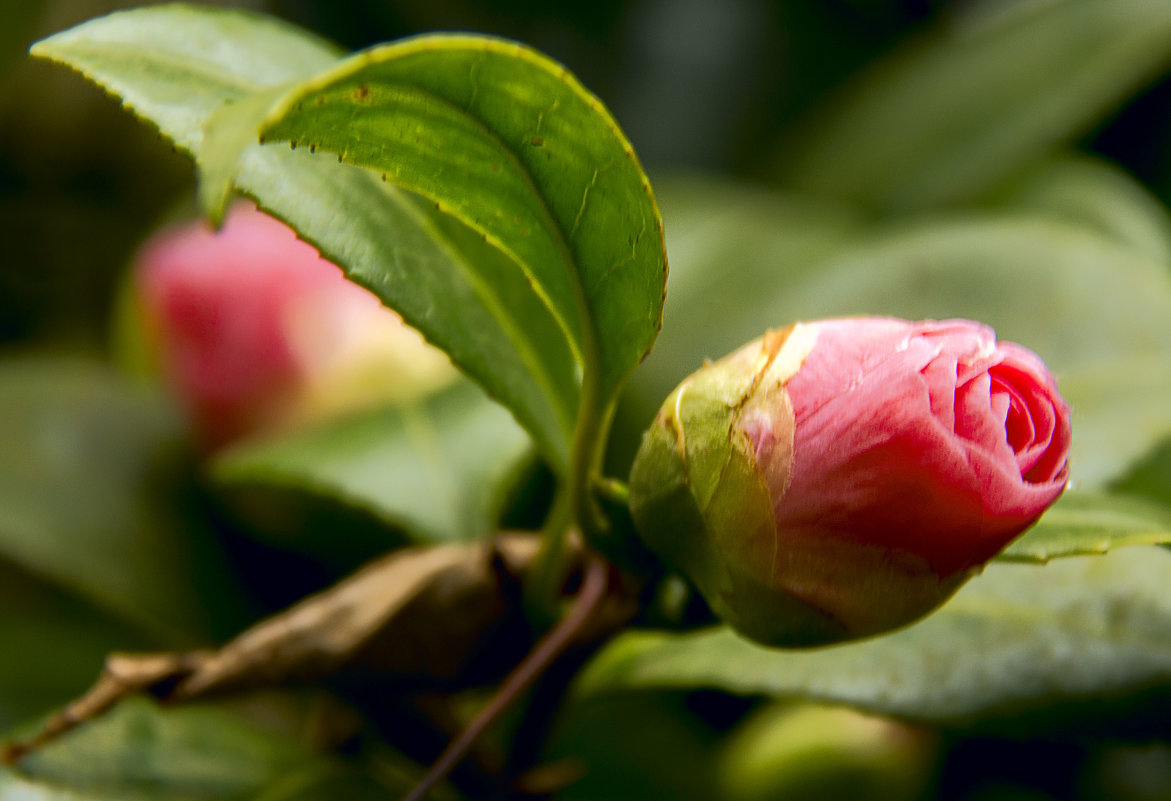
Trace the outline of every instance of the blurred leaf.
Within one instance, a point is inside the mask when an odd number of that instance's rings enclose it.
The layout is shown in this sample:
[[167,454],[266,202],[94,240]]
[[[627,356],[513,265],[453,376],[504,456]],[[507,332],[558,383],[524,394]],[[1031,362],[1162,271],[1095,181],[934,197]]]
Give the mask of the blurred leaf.
[[1164,506],[1171,506],[1171,436],[1161,441],[1126,473],[1111,485],[1112,490],[1130,495],[1136,495],[1155,501]]
[[1028,210],[1045,214],[1097,231],[1130,247],[1153,263],[1171,268],[1171,218],[1163,204],[1139,182],[1120,168],[1103,161],[1082,156],[1066,156],[1049,160],[1024,175],[995,200],[999,208]]
[[672,262],[663,334],[635,380],[641,384],[652,382],[661,387],[664,396],[688,373],[697,368],[703,358],[717,358],[763,332],[759,325],[763,313],[756,307],[761,291],[772,296],[776,287],[791,286],[816,274],[822,263],[857,244],[865,230],[859,217],[848,209],[807,197],[778,193],[733,182],[690,175],[668,175],[656,181],[668,223],[668,247]]
[[[461,383],[409,405],[367,412],[279,438],[236,446],[216,459],[212,467],[213,478],[222,485],[239,488],[251,486],[324,495],[371,512],[391,526],[402,528],[411,538],[424,542],[474,539],[496,531],[504,500],[532,459],[531,441],[505,409],[493,402],[469,381]],[[318,537],[333,538],[333,531],[319,531]]]
[[184,486],[186,449],[182,424],[164,399],[128,385],[123,379],[96,365],[78,362],[25,359],[0,363],[0,466],[0,555],[128,620],[173,639],[206,633],[213,622],[235,599],[207,531],[200,528]]
[[851,801],[862,798],[872,801],[913,801],[924,798],[936,750],[931,735],[902,723],[840,707],[782,702],[766,704],[741,723],[720,746],[721,798],[730,801],[767,801],[786,798],[825,801]]
[[775,312],[787,320],[845,314],[893,314],[911,319],[960,316],[987,322],[1005,339],[1020,342],[1041,354],[1062,379],[1070,370],[1105,366],[1147,355],[1171,356],[1171,276],[1161,267],[1099,235],[1065,223],[1028,216],[954,215],[886,229],[830,262],[799,286],[778,284],[771,299]]
[[89,684],[100,669],[105,656],[110,650],[142,649],[158,646],[141,633],[75,598],[7,564],[0,563],[0,608],[8,611],[0,616],[0,651],[6,655],[0,661],[0,729],[6,729],[23,720],[65,703]]
[[[1075,480],[1086,486],[1102,485],[1171,430],[1171,311],[1171,272],[1131,248],[1069,223],[1028,214],[968,213],[885,226],[863,237],[843,226],[835,239],[832,214],[823,227],[808,223],[809,238],[825,242],[807,261],[774,261],[772,251],[746,253],[740,261],[721,259],[720,241],[769,224],[746,215],[695,229],[695,242],[672,252],[673,276],[695,275],[724,282],[731,302],[723,321],[710,317],[705,294],[672,290],[665,331],[653,359],[661,352],[688,366],[672,378],[668,369],[638,377],[627,400],[629,409],[643,409],[642,426],[685,372],[696,369],[705,357],[723,355],[703,347],[704,337],[723,343],[723,326],[751,337],[798,320],[837,316],[885,314],[912,319],[970,318],[992,324],[1002,339],[1019,342],[1039,353],[1058,377],[1060,388],[1074,410],[1071,463]],[[716,243],[709,251],[701,245],[706,239]]]
[[[298,151],[252,144],[236,162],[235,187],[289,225],[355,281],[367,287],[450,354],[455,362],[516,413],[553,467],[565,470],[577,391],[572,354],[551,315],[515,263],[476,232],[436,209],[436,205],[382,182],[377,174]],[[204,154],[204,124],[228,104],[320,71],[336,62],[341,53],[309,34],[270,19],[238,11],[177,5],[136,9],[96,19],[34,45],[31,53],[72,67],[117,96],[137,114],[152,121],[169,140],[198,159]],[[237,127],[244,122],[229,114]]]
[[227,797],[247,795],[302,764],[311,754],[295,742],[267,735],[232,714],[208,707],[187,706],[164,710],[145,698],[130,698],[109,713],[21,760],[21,771],[31,778],[55,785],[106,791],[115,794],[151,791],[162,796]]
[[1138,498],[1090,492],[1067,491],[1033,528],[1011,544],[998,558],[1002,560],[1041,563],[1060,557],[1105,553],[1116,548],[1133,545],[1171,544],[1171,511]]
[[[321,801],[325,799],[344,799],[348,801],[385,801],[389,798],[405,797],[412,788],[417,777],[409,776],[387,775],[385,771],[380,771],[377,782],[371,775],[338,765],[325,764],[299,769],[266,787],[253,801]],[[431,793],[426,798],[438,800],[439,793]]]
[[[0,797],[7,799],[15,799],[26,801],[80,801],[85,798],[71,789],[62,788],[41,784],[8,770],[0,770]],[[102,796],[90,796],[96,800]]]
[[212,801],[216,799],[295,799],[308,797],[305,791],[329,776],[343,780],[347,790],[363,789],[363,793],[346,798],[381,798],[389,791],[326,759],[293,740],[256,729],[234,713],[212,707],[189,706],[164,709],[142,698],[131,698],[102,717],[22,760],[19,773],[10,770],[0,771],[0,797],[41,801],[106,799],[176,801]]
[[1158,743],[1111,745],[1096,750],[1090,756],[1079,777],[1079,796],[1088,799],[1108,799],[1112,801],[1161,801],[1171,793],[1171,748],[1164,742]]
[[1171,5],[1140,0],[1052,0],[1048,2],[979,4],[919,41],[909,43],[859,77],[801,131],[801,138],[789,143],[778,158],[786,186],[886,210],[916,209],[969,199],[1015,172],[1032,158],[1059,142],[1069,141],[1116,108],[1121,101],[1159,73],[1171,60]]
[[557,795],[558,801],[640,801],[667,797],[676,801],[707,801],[716,797],[715,771],[720,732],[705,722],[688,704],[682,693],[656,693],[630,697],[595,697],[567,707],[561,715],[545,757],[554,765],[565,764],[567,772],[579,771],[582,777]]
[[[994,722],[1022,727],[1032,712],[1062,719],[1063,704],[1087,704],[1104,716],[1162,717],[1171,680],[1171,652],[1165,635],[1171,625],[1171,551],[1136,546],[1101,556],[1057,560],[1044,567],[996,563],[962,589],[953,600],[922,622],[893,634],[857,643],[804,651],[771,650],[751,643],[723,628],[693,633],[631,632],[620,636],[604,649],[581,677],[578,693],[586,696],[628,689],[709,687],[739,693],[807,698],[851,705],[866,710],[940,724],[959,725]],[[1156,688],[1162,688],[1162,705],[1151,705]],[[1119,701],[1130,693],[1131,705]],[[1093,725],[1088,715],[1081,723]]]
[[1121,353],[1115,361],[1074,369],[1058,370],[1061,391],[1073,405],[1074,436],[1071,460],[1075,479],[1088,486],[1101,485],[1112,479],[1168,434],[1171,411],[1166,399],[1171,396],[1171,363],[1165,355],[1146,355],[1131,359]]
[[670,391],[707,358],[717,358],[762,333],[768,327],[786,323],[775,315],[771,304],[778,290],[809,278],[829,258],[856,244],[864,231],[860,217],[846,208],[796,195],[786,195],[725,180],[695,175],[670,174],[656,177],[655,186],[663,208],[671,266],[663,330],[651,354],[633,375],[619,411],[612,457],[620,472],[633,456],[641,432]]

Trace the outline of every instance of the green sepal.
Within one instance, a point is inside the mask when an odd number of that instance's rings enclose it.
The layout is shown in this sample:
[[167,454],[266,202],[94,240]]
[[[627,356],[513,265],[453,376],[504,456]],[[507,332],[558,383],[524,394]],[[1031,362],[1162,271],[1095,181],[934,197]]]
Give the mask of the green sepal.
[[631,511],[638,530],[646,543],[670,566],[691,579],[717,616],[746,636],[761,643],[779,646],[811,645],[842,640],[848,634],[837,621],[770,583],[778,541],[770,494],[757,467],[748,439],[735,425],[741,402],[753,383],[730,378],[715,365],[682,384],[667,400],[644,438],[630,475]]

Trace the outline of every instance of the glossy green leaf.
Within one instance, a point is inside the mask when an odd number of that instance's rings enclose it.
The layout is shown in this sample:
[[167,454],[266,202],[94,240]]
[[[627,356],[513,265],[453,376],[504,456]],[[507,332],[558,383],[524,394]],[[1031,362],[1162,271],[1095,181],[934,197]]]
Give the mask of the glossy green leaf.
[[186,455],[183,424],[164,399],[131,386],[105,369],[85,362],[10,360],[0,365],[0,487],[0,556],[93,602],[125,619],[172,638],[205,633],[234,597],[223,581],[223,565],[206,530],[199,526],[190,497],[185,497]]
[[115,95],[134,113],[150,121],[184,152],[199,153],[203,121],[210,113],[255,91],[308,76],[333,64],[342,53],[328,43],[278,20],[244,12],[176,4],[120,12],[97,18],[33,44],[29,54],[69,66]]
[[920,208],[969,198],[1006,178],[1043,150],[1077,136],[1171,62],[1171,6],[1146,0],[1057,0],[1043,3],[985,3],[946,20],[922,40],[904,45],[858,78],[809,124],[799,141],[789,143],[779,158],[787,186],[890,210]]
[[1010,545],[998,558],[1002,560],[1042,563],[1058,557],[1105,553],[1116,548],[1132,545],[1171,544],[1171,510],[1140,498],[1074,490],[1066,492],[1032,529]]
[[1096,231],[1132,248],[1152,262],[1171,268],[1171,219],[1166,208],[1147,188],[1120,168],[1103,161],[1083,156],[1067,156],[1051,159],[1030,170],[994,200],[999,208],[1025,210],[1053,216]]
[[305,792],[315,786],[320,793],[327,779],[339,790],[345,787],[347,798],[377,798],[389,792],[404,792],[405,787],[382,787],[335,762],[313,753],[309,748],[290,737],[254,727],[237,714],[221,708],[197,705],[163,709],[147,699],[133,698],[22,760],[19,773],[10,769],[0,772],[0,797],[47,801],[70,799],[74,801],[210,801],[248,799],[291,799],[319,797]]
[[402,528],[410,537],[425,542],[471,539],[495,532],[506,495],[532,460],[531,440],[506,411],[470,382],[461,383],[411,405],[376,410],[275,439],[238,446],[217,458],[211,470],[218,484],[239,488],[257,486],[275,490],[298,491],[332,497],[375,514],[391,526]]
[[[601,652],[583,675],[577,691],[584,695],[644,688],[715,688],[737,693],[812,698],[928,722],[963,725],[1013,721],[1029,713],[1058,715],[1063,704],[1087,704],[1143,690],[1150,705],[1158,687],[1164,704],[1171,681],[1171,651],[1165,635],[1171,625],[1171,551],[1136,546],[1101,556],[1057,560],[1045,567],[996,563],[964,587],[951,602],[918,624],[893,634],[856,643],[805,651],[774,650],[755,645],[723,628],[694,633],[632,632],[620,636]],[[1117,705],[1118,714],[1127,715],[1126,705]]]
[[[499,251],[487,246],[471,229],[435,211],[434,206],[383,183],[366,171],[325,161],[305,153],[258,146],[245,153],[245,172],[237,175],[237,183],[288,222],[333,261],[346,267],[349,277],[369,288],[450,356],[456,364],[510,409],[530,433],[553,470],[565,471],[578,392],[573,357],[547,311],[535,297],[523,276],[516,274]],[[245,174],[257,177],[256,191],[243,184]]]
[[[367,287],[448,353],[458,365],[517,414],[555,470],[565,470],[579,389],[572,352],[551,314],[514,262],[480,235],[428,202],[381,181],[378,175],[300,150],[251,144],[234,160],[236,188],[292,227],[353,280]],[[157,125],[162,134],[198,160],[205,158],[204,127],[213,116],[232,123],[216,147],[229,149],[248,138],[240,133],[261,94],[331,66],[341,53],[305,32],[257,15],[208,7],[175,5],[135,9],[96,19],[37,43],[31,53],[72,67],[122,100],[133,112]]]
[[[581,368],[586,386],[596,380],[600,396],[587,400],[600,414],[623,380],[650,349],[660,326],[666,270],[661,221],[649,184],[628,141],[603,106],[562,67],[522,45],[484,37],[436,34],[369,49],[297,87],[275,106],[261,128],[264,139],[337,154],[340,160],[379,171],[388,182],[424,195],[501,251],[551,313]],[[521,337],[530,343],[535,336],[520,319]]]

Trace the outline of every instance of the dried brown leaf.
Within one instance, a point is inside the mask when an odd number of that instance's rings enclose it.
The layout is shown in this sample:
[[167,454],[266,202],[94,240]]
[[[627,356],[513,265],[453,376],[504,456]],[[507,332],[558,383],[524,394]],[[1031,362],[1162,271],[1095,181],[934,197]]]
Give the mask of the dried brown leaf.
[[[462,543],[398,551],[371,563],[338,584],[249,629],[217,651],[140,655],[115,654],[108,658],[101,676],[89,692],[52,717],[38,734],[26,742],[9,744],[0,751],[0,761],[11,764],[28,752],[101,713],[129,695],[145,691],[165,701],[183,701],[220,693],[328,679],[347,682],[374,680],[415,689],[482,682],[498,675],[501,668],[490,664],[482,676],[475,662],[519,615],[519,579],[536,554],[540,542],[534,536],[514,535],[488,542]],[[503,669],[527,649],[528,642],[506,651]]]

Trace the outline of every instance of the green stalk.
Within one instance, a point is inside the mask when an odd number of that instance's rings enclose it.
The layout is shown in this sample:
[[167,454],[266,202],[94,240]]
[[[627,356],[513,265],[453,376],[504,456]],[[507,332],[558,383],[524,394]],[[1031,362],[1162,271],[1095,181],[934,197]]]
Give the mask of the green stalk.
[[630,500],[630,490],[628,485],[620,479],[610,477],[598,478],[594,483],[594,487],[599,495],[612,503],[629,508]]
[[525,604],[530,619],[543,624],[551,623],[559,618],[558,602],[561,590],[567,575],[566,539],[573,522],[571,499],[566,484],[557,489],[553,504],[541,530],[541,546],[531,568],[525,577],[523,587]]

